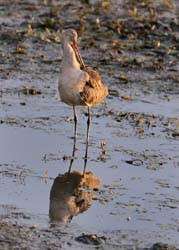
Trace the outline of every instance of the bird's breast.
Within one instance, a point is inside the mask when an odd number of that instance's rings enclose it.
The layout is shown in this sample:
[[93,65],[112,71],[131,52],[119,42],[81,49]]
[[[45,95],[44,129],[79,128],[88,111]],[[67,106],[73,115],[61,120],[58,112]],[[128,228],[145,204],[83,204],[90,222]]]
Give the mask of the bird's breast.
[[82,72],[81,70],[77,70],[69,69],[68,71],[64,70],[63,72],[61,69],[58,86],[59,93],[61,100],[69,105],[73,105],[76,106],[81,105],[85,105],[85,103],[81,100],[80,95],[80,93],[83,89],[86,81],[86,77]]

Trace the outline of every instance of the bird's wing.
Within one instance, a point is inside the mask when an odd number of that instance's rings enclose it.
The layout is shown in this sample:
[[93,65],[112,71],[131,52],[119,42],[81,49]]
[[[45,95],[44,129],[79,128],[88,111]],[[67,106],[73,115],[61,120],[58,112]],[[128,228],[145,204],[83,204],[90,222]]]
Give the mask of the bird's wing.
[[85,84],[82,92],[80,92],[80,96],[83,101],[89,106],[95,105],[101,102],[108,93],[108,91],[107,87],[102,84],[101,78],[98,72],[90,67],[85,67],[84,71],[88,73],[89,77],[89,79]]
[[93,87],[91,88],[100,89],[102,85],[102,83],[101,78],[98,72],[90,67],[86,67],[85,70],[88,74],[89,76],[89,82],[86,83],[90,85],[89,86]]

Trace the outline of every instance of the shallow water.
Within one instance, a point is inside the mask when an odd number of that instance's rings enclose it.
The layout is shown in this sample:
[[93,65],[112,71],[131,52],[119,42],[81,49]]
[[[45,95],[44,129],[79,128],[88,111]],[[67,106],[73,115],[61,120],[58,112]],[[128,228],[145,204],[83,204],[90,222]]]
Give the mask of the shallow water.
[[[112,106],[114,113],[121,112],[142,112],[146,109],[149,114],[151,104],[145,103],[138,109],[134,102],[120,103],[120,110],[117,109],[118,100],[114,100],[110,106],[100,106],[93,109],[93,115],[87,169],[93,173],[100,181],[99,191],[95,191],[92,204],[86,211],[73,217],[70,229],[74,230],[111,234],[119,231],[129,236],[128,243],[135,239],[143,241],[143,237],[147,237],[144,245],[148,243],[158,241],[178,243],[178,182],[178,162],[179,156],[178,151],[179,141],[169,137],[163,132],[164,128],[157,126],[146,131],[142,137],[136,133],[136,128],[125,121],[118,122],[110,116],[103,115],[103,110],[106,112]],[[36,96],[24,99],[27,103],[27,108],[15,105],[6,108],[5,112],[1,111],[1,118],[6,119],[12,115],[12,109],[17,109],[17,120],[14,125],[3,123],[0,130],[1,174],[0,192],[1,198],[1,218],[8,219],[27,224],[36,224],[40,227],[50,227],[49,215],[50,193],[54,180],[59,174],[63,174],[68,171],[69,160],[63,160],[64,156],[70,156],[72,152],[73,140],[73,121],[67,121],[72,115],[71,108],[48,96],[39,100]],[[84,109],[78,109],[79,117],[79,124],[76,157],[72,169],[82,171],[85,146],[86,117],[84,115]],[[100,145],[101,141],[106,141],[106,154],[100,159],[101,150]],[[155,115],[158,109],[164,115],[164,103],[155,109]],[[173,117],[176,113],[175,108],[170,113]],[[20,102],[24,97],[18,97],[16,101]],[[135,160],[133,165],[125,162]],[[6,101],[10,100],[8,96],[4,97]],[[95,115],[102,113],[99,118]],[[49,119],[43,118],[49,115]],[[168,114],[166,110],[166,118]]]

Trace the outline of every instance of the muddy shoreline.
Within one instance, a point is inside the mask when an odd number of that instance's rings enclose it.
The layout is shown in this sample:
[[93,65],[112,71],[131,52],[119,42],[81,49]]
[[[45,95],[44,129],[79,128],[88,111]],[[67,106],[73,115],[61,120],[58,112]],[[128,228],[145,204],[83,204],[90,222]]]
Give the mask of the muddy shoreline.
[[[176,0],[144,1],[83,1],[1,0],[0,5],[0,136],[0,193],[1,197],[0,208],[1,228],[0,249],[120,249],[144,249],[158,250],[169,249],[174,250],[179,248],[178,234],[179,230],[179,203],[178,194],[179,190],[178,179],[179,155],[178,150],[179,140],[179,4]],[[57,219],[52,222],[49,216],[53,186],[56,180],[60,179],[59,190],[63,189],[72,154],[73,142],[73,117],[71,108],[60,102],[57,93],[59,66],[62,55],[60,36],[62,29],[73,27],[79,32],[79,48],[86,64],[92,65],[98,69],[104,82],[109,87],[109,94],[104,103],[92,109],[92,123],[87,171],[92,173],[84,180],[79,177],[69,181],[73,185],[64,187],[69,191],[63,199],[61,193],[55,192],[55,201],[53,205],[58,211],[63,208],[62,203],[73,204],[72,215],[66,217],[72,221],[62,222]],[[78,173],[83,170],[86,126],[86,110],[79,108],[79,123],[76,155],[72,171]]]

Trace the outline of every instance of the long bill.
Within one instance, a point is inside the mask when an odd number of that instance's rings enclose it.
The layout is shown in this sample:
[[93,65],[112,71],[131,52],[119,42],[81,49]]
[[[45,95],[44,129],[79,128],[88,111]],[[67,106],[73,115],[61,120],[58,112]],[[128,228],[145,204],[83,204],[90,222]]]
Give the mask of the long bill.
[[85,65],[79,51],[77,45],[75,44],[73,44],[72,47],[75,53],[77,59],[80,64],[82,69],[86,68],[85,67]]

